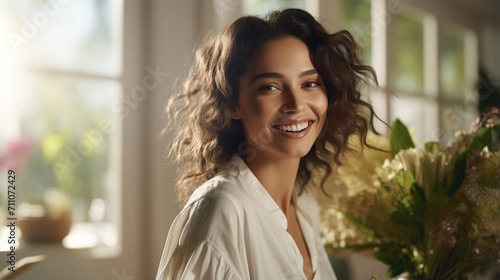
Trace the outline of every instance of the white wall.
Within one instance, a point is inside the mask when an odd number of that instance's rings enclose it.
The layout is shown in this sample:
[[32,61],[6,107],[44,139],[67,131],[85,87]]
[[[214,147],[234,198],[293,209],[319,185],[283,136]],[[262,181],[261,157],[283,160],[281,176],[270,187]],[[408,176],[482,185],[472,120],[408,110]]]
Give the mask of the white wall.
[[146,259],[145,266],[146,270],[143,279],[153,279],[156,272],[169,226],[179,210],[173,190],[173,181],[175,177],[175,167],[165,159],[165,150],[167,146],[167,139],[158,137],[166,122],[162,119],[164,108],[168,98],[173,92],[175,81],[181,77],[185,77],[188,70],[189,63],[192,59],[195,42],[197,38],[197,30],[199,13],[196,6],[195,0],[149,0],[144,1],[147,13],[146,28],[142,31],[147,35],[144,42],[146,57],[146,64],[154,67],[159,66],[162,72],[167,72],[168,76],[162,82],[150,95],[147,100],[147,107],[144,125],[146,129],[145,134],[146,142],[143,148],[143,156],[147,157],[143,185],[144,191],[147,192],[145,204],[147,213],[144,217],[147,223],[142,231],[144,236],[145,246],[144,254],[140,254]]

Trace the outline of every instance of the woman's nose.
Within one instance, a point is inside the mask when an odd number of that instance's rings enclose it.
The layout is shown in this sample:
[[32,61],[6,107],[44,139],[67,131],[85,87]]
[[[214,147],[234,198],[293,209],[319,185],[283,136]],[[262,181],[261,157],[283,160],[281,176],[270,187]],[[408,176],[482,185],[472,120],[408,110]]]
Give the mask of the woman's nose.
[[301,94],[300,90],[291,89],[287,89],[285,90],[284,99],[285,97],[284,103],[282,107],[282,112],[284,113],[288,113],[288,114],[301,112],[305,110],[305,103]]

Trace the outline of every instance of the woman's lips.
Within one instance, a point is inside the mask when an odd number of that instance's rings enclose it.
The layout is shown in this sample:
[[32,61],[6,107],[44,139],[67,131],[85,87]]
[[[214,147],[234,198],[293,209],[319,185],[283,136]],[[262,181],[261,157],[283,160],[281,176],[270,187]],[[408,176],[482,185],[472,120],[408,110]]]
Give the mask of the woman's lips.
[[294,123],[281,124],[273,125],[272,126],[273,129],[280,133],[280,134],[290,138],[300,138],[305,136],[309,130],[314,121],[310,120],[309,121],[305,121]]

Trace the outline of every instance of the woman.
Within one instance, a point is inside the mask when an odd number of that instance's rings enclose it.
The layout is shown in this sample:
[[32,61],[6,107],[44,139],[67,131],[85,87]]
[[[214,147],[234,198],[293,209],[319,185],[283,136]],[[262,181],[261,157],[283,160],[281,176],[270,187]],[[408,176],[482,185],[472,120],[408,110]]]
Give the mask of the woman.
[[[172,150],[180,166],[177,187],[179,197],[186,204],[171,226],[156,279],[336,279],[320,239],[317,210],[307,211],[307,206],[315,204],[305,190],[313,174],[321,174],[324,179],[331,171],[331,161],[339,164],[342,156],[348,149],[348,137],[357,134],[364,144],[368,129],[373,129],[373,108],[362,100],[358,87],[366,76],[376,79],[372,68],[361,64],[355,42],[347,31],[330,34],[307,12],[295,8],[271,13],[264,19],[243,16],[210,40],[197,52],[196,61],[181,93],[172,99],[169,106],[173,118],[179,126]],[[368,120],[362,115],[363,111],[368,113]]]

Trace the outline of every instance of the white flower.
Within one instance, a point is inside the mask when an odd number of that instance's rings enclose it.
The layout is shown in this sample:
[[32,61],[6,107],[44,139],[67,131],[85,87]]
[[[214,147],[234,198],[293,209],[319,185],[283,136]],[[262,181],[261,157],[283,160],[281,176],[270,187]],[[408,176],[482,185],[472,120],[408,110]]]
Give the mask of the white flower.
[[[434,189],[441,184],[445,176],[450,172],[451,167],[452,156],[441,151],[429,152],[416,148],[411,148],[400,152],[397,154],[390,164],[386,163],[384,164],[384,168],[390,167],[397,167],[402,166],[403,170],[411,173],[420,187],[424,189],[426,199],[429,199]],[[389,180],[393,179],[388,177]]]

